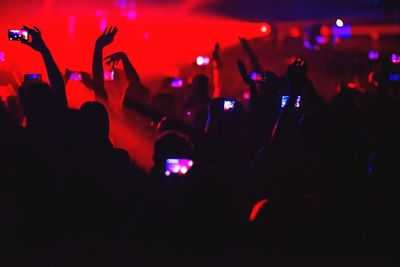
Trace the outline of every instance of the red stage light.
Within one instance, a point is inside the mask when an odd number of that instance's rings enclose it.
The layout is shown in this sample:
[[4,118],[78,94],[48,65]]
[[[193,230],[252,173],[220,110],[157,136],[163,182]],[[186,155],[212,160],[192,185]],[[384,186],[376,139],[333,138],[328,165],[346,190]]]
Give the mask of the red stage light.
[[299,29],[294,27],[293,27],[289,29],[289,33],[291,37],[296,38],[300,37],[301,33]]
[[260,31],[265,34],[267,35],[271,33],[271,26],[269,24],[265,23],[263,23],[260,28]]
[[332,33],[331,28],[329,26],[325,25],[321,26],[320,30],[320,34],[323,36],[330,36]]

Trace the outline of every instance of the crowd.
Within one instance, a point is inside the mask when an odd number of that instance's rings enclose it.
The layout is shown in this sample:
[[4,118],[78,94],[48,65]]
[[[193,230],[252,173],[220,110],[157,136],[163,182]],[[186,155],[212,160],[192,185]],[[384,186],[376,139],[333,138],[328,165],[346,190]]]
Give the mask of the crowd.
[[[113,42],[118,30],[112,27],[105,30],[95,43],[92,76],[86,79],[96,96],[96,102],[87,102],[78,110],[69,109],[63,77],[42,37],[40,30],[25,27],[32,39],[21,41],[41,54],[48,73],[49,83],[25,80],[18,90],[18,98],[12,97],[0,101],[0,212],[1,260],[3,266],[368,266],[383,265],[383,254],[395,250],[384,245],[396,240],[398,215],[397,200],[400,154],[400,106],[399,83],[387,78],[399,66],[388,61],[370,75],[371,81],[363,92],[341,85],[339,95],[327,102],[322,100],[307,77],[307,65],[304,59],[296,58],[282,77],[261,68],[246,39],[240,39],[252,62],[252,71],[259,72],[260,78],[249,73],[242,61],[238,62],[238,73],[250,88],[250,104],[242,105],[238,100],[213,94],[213,82],[205,74],[194,77],[192,83],[178,93],[164,92],[152,97],[125,53],[118,52],[106,57],[105,64],[114,65],[121,61],[128,84],[122,100],[123,110],[134,110],[158,122],[153,157],[154,165],[149,174],[137,167],[124,149],[114,147],[109,137],[109,112],[111,103],[104,83],[103,48]],[[218,45],[213,60],[218,72]]]

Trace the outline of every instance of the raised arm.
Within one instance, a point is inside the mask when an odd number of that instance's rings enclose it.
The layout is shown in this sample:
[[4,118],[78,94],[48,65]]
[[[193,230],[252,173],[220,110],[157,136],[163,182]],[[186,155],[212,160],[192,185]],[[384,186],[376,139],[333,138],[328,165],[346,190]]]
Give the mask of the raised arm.
[[140,85],[142,84],[139,76],[136,70],[130,61],[126,53],[122,52],[117,52],[115,53],[110,55],[105,58],[107,66],[112,66],[112,68],[121,61],[123,65],[126,77],[129,83],[134,85]]
[[213,98],[216,98],[221,96],[222,95],[221,84],[220,74],[221,70],[220,48],[220,43],[216,43],[213,54],[212,66],[213,70],[213,85],[214,89]]
[[103,33],[96,41],[93,58],[92,67],[93,84],[92,87],[94,91],[97,100],[103,100],[107,101],[108,97],[104,85],[104,79],[103,56],[103,48],[108,45],[112,43],[116,34],[118,30],[116,27],[110,27],[105,29]]
[[249,57],[250,60],[252,65],[253,71],[260,72],[264,71],[263,70],[260,63],[257,58],[247,39],[245,38],[239,37],[240,42],[242,46],[242,47]]
[[238,62],[238,68],[242,78],[245,83],[249,85],[250,91],[250,110],[253,116],[256,116],[259,110],[258,96],[256,87],[256,83],[252,80],[250,79],[249,74],[245,65],[240,59]]
[[306,76],[307,66],[304,59],[300,58],[296,58],[292,64],[288,66],[286,77],[287,84],[289,95],[288,103],[285,108],[282,108],[274,127],[273,131],[271,136],[270,143],[275,142],[279,142],[283,140],[291,140],[293,135],[295,135],[299,120],[299,114],[296,109],[295,104],[298,95],[302,96],[304,91],[305,83],[308,80]]
[[128,57],[124,52],[118,52],[113,54],[106,57],[105,59],[107,65],[111,65],[113,67],[120,61],[122,61],[125,73],[127,79],[129,84],[123,95],[121,100],[122,106],[134,108],[146,104],[148,100],[150,93],[149,89],[142,83],[138,74],[136,70],[133,66]]
[[41,54],[46,67],[47,72],[51,87],[60,103],[63,107],[67,108],[67,101],[64,82],[63,77],[53,57],[52,56],[50,51],[46,45],[42,37],[41,32],[37,27],[31,28],[24,26],[23,29],[27,31],[31,37],[31,41],[27,40],[21,40],[21,42],[29,46]]

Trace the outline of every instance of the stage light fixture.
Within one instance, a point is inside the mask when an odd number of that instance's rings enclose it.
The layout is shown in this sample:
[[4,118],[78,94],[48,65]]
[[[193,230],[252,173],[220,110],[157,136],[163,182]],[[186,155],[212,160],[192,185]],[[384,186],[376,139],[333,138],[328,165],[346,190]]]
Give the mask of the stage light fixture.
[[260,27],[260,30],[263,34],[268,35],[271,33],[271,26],[267,23],[262,23]]
[[344,25],[344,23],[342,19],[338,18],[336,21],[336,26],[339,27],[343,27]]

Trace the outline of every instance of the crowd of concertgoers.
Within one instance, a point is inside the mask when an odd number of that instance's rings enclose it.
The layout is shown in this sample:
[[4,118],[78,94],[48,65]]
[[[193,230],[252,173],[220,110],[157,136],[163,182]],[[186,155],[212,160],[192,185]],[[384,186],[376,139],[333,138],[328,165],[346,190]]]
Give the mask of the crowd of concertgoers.
[[[96,102],[87,102],[77,111],[68,108],[63,77],[42,37],[39,29],[25,27],[32,39],[23,42],[42,55],[48,73],[49,83],[26,81],[18,88],[18,98],[2,99],[0,103],[0,163],[1,169],[0,234],[2,266],[383,266],[383,252],[390,252],[389,243],[395,240],[398,232],[396,206],[400,158],[400,105],[399,84],[386,78],[394,66],[387,62],[377,69],[364,93],[342,86],[339,95],[327,102],[322,100],[307,77],[307,63],[298,57],[281,77],[261,69],[246,39],[240,39],[252,62],[252,71],[263,71],[266,81],[254,81],[243,63],[238,61],[238,73],[250,88],[250,102],[248,106],[212,93],[213,83],[206,75],[197,75],[189,86],[179,94],[164,92],[152,97],[125,53],[119,51],[105,58],[103,48],[113,42],[118,28],[110,27],[96,40],[93,59],[92,77],[88,83],[96,95]],[[158,124],[153,157],[154,165],[149,174],[138,168],[125,150],[114,147],[109,137],[109,113],[112,108],[104,85],[103,64],[113,65],[121,61],[128,83],[123,99],[123,109],[135,111],[155,119]],[[166,163],[176,163],[176,159],[187,159],[185,169],[166,169]],[[218,57],[214,52],[214,62],[218,65]]]

